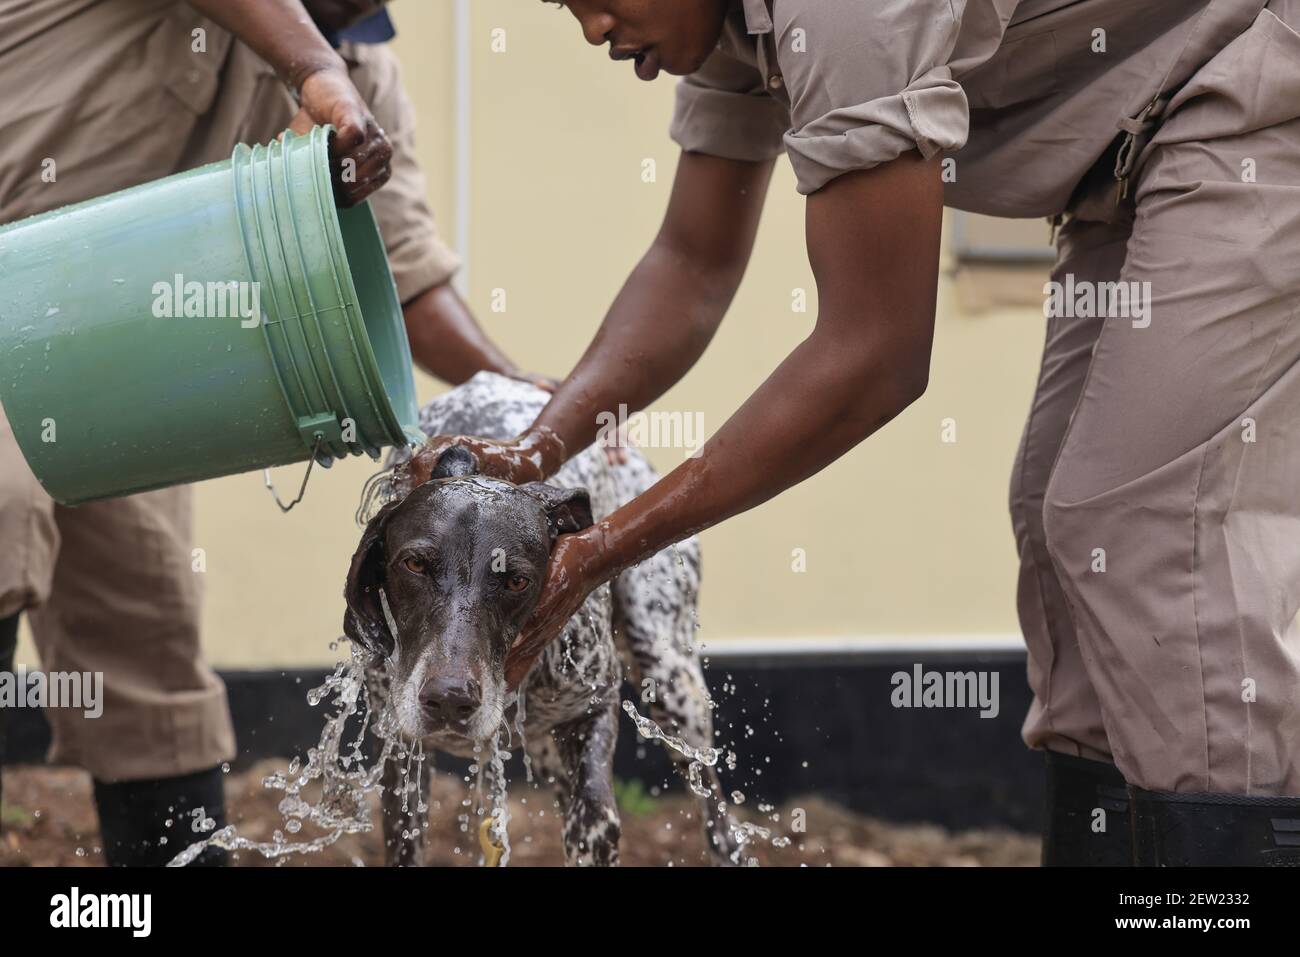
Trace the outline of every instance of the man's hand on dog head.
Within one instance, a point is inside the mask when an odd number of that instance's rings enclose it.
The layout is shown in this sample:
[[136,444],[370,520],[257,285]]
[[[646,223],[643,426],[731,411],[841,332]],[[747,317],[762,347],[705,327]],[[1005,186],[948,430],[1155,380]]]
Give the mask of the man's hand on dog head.
[[395,472],[393,489],[403,497],[429,480],[444,452],[457,445],[472,453],[477,473],[521,485],[529,482],[545,480],[563,460],[563,445],[555,435],[547,430],[538,430],[511,440],[503,441],[474,436],[434,436]]
[[567,624],[582,606],[588,595],[608,579],[601,573],[600,524],[585,530],[559,536],[553,546],[538,602],[507,655],[505,663],[506,688],[513,690],[518,688],[548,645],[560,636]]

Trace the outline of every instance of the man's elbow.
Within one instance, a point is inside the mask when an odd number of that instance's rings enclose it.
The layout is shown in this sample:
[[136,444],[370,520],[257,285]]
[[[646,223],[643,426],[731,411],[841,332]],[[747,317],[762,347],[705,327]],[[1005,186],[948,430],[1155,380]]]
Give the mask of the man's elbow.
[[924,395],[928,387],[929,375],[929,352],[920,356],[898,357],[883,364],[876,364],[871,380],[876,384],[877,408],[883,413],[881,422],[891,420],[899,415]]
[[878,340],[846,341],[846,337],[820,327],[814,330],[810,341],[815,343],[829,382],[836,382],[844,403],[843,409],[868,435],[900,414],[924,395],[928,387],[930,367],[930,343]]
[[904,370],[896,375],[893,388],[899,413],[923,397],[928,387],[929,373],[928,357],[926,362],[917,363],[915,368]]
[[850,429],[861,439],[868,437],[900,415],[923,396],[928,386],[928,368],[924,365],[910,367],[872,362],[856,368],[852,378],[857,385],[852,397],[847,397],[847,403],[842,410]]
[[657,236],[652,248],[652,259],[667,265],[676,277],[691,283],[697,295],[729,302],[739,287],[748,265],[748,251],[729,245],[711,245],[692,237],[679,236],[665,229]]

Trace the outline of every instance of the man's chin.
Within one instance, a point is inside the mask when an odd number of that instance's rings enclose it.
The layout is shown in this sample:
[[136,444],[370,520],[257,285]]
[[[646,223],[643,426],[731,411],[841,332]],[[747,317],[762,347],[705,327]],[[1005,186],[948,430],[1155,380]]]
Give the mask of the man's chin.
[[697,53],[672,58],[661,64],[662,70],[675,76],[685,76],[693,74],[700,70],[717,49],[716,44],[706,49]]

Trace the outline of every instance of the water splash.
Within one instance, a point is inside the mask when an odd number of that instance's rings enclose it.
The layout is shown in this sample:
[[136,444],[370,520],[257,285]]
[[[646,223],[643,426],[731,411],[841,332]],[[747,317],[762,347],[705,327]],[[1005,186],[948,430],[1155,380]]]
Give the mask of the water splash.
[[394,468],[386,468],[370,476],[364,484],[359,503],[354,519],[357,527],[365,527],[369,520],[374,517],[383,506],[396,498],[396,492],[393,486]]
[[526,704],[525,683],[517,690],[514,730],[519,738],[522,760],[525,771],[525,781],[530,784],[534,784],[534,777],[531,757],[527,749],[525,729],[526,717],[525,708]]
[[[226,826],[177,854],[167,866],[186,866],[209,846],[234,851],[249,850],[270,859],[321,852],[345,835],[373,831],[369,799],[382,790],[381,778],[385,764],[390,760],[406,761],[406,778],[409,783],[411,762],[418,768],[423,759],[423,750],[408,748],[398,736],[391,708],[372,715],[365,676],[370,661],[363,651],[353,647],[350,660],[339,662],[324,684],[308,692],[307,699],[314,706],[332,696],[333,713],[327,718],[317,746],[308,750],[306,765],[296,757],[285,770],[276,771],[264,778],[262,786],[285,793],[277,808],[284,819],[283,830],[275,830],[272,841],[256,841],[238,834],[235,825]],[[311,840],[292,841],[284,833],[297,834],[307,822],[326,832]],[[369,733],[382,744],[374,761],[369,763],[363,746]],[[315,781],[320,783],[320,795],[314,802],[304,797],[304,789]],[[345,738],[349,721],[355,717],[360,719],[360,729],[352,741]]]
[[715,766],[721,754],[721,749],[709,747],[696,748],[677,736],[666,733],[652,720],[640,714],[633,703],[625,699],[622,704],[623,709],[631,718],[642,737],[651,740],[659,740],[672,749],[701,764],[711,767]]
[[699,761],[692,761],[688,766],[688,773],[687,784],[692,793],[701,798],[712,798],[712,793],[708,786],[703,782],[701,768],[703,767]]
[[640,714],[631,701],[623,700],[622,708],[630,716],[642,737],[649,740],[659,740],[669,747],[691,759],[688,769],[687,781],[688,787],[696,796],[703,798],[712,798],[712,790],[703,782],[701,766],[715,767],[722,749],[708,747],[696,748],[680,737],[666,733],[652,720]]
[[490,760],[484,764],[480,777],[480,797],[485,791],[490,808],[490,818],[492,822],[489,832],[493,840],[504,849],[498,865],[503,868],[509,864],[511,851],[508,829],[510,817],[508,798],[508,781],[504,763],[512,756],[502,743],[500,729],[493,740]]
[[[716,797],[703,780],[702,766],[716,766],[724,750],[719,748],[696,748],[679,737],[665,732],[651,719],[640,714],[631,701],[623,700],[622,708],[632,719],[640,735],[647,740],[658,740],[691,760],[687,768],[687,784],[690,791],[701,799]],[[765,841],[775,848],[785,848],[793,842],[787,837],[773,834],[769,828],[746,821],[737,821],[728,813],[725,801],[720,801],[716,812],[726,815],[727,827],[736,845],[729,857],[733,864],[759,865],[756,857],[745,857],[746,848],[758,841]],[[731,804],[738,806],[746,802],[746,795],[737,789],[730,793]],[[734,751],[727,751],[725,765],[731,772],[737,768],[737,757]],[[771,810],[771,806],[759,803],[759,811]],[[773,815],[772,820],[777,820],[780,815]]]

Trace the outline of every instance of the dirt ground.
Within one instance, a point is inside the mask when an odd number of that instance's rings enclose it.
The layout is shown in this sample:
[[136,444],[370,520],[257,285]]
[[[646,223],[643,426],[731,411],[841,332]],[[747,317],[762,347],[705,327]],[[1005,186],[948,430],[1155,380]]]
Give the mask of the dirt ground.
[[[867,818],[813,797],[768,810],[742,805],[736,809],[737,817],[771,829],[769,840],[755,839],[745,853],[763,866],[1030,866],[1038,864],[1038,838],[1006,832],[980,831],[953,833],[929,825],[901,826]],[[102,865],[89,777],[82,771],[66,768],[24,767],[5,769],[0,866]],[[646,793],[637,782],[617,782],[623,829],[621,852],[623,865],[687,866],[707,863],[696,803],[688,795],[675,793],[656,797]],[[563,855],[554,802],[548,790],[524,789],[511,790],[511,866],[562,865]],[[462,779],[437,773],[431,787],[431,830],[427,842],[429,865],[478,865],[477,817],[466,833],[458,819],[470,790]],[[261,787],[262,777],[285,764],[276,760],[226,778],[230,816],[243,836],[266,841],[283,822],[276,808],[280,794]],[[382,864],[382,843],[374,832],[345,836],[321,853],[286,858],[284,866],[374,866]],[[234,863],[244,866],[267,866],[274,863],[244,851]],[[798,809],[803,810],[807,829],[797,834],[788,827]],[[788,847],[773,846],[782,836],[791,839]],[[315,836],[306,827],[295,839]]]

